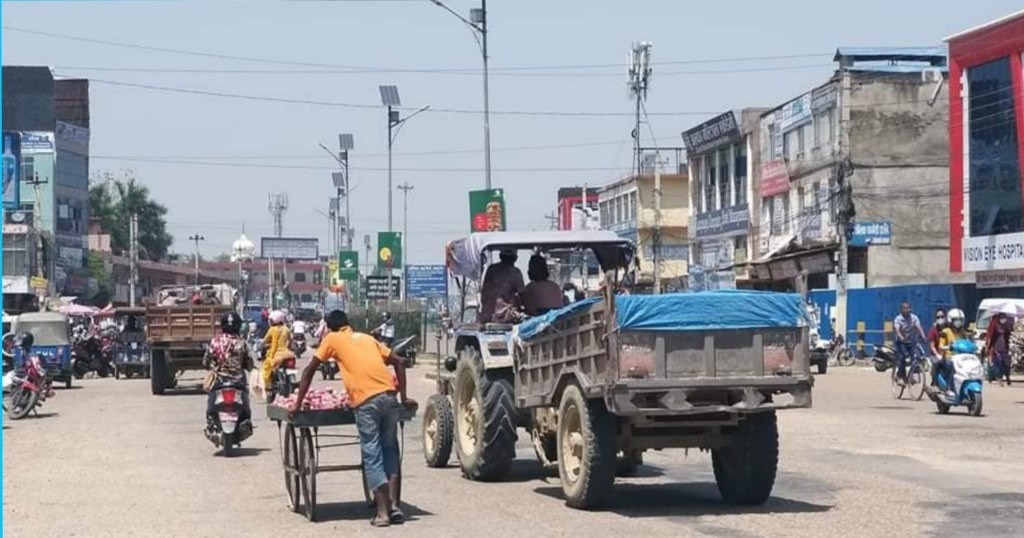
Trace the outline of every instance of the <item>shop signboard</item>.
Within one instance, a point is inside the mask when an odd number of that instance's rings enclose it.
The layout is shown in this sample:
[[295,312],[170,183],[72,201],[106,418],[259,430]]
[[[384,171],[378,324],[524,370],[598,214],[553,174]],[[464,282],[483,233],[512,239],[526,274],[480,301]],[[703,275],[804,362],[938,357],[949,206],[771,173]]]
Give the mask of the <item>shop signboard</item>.
[[507,226],[505,200],[502,189],[490,189],[490,190],[469,191],[469,204],[471,224],[471,232],[488,232],[505,231]]
[[717,210],[698,214],[695,219],[696,237],[705,238],[717,236],[740,235],[747,232],[749,225],[749,206],[744,203]]
[[778,159],[762,164],[761,170],[760,194],[762,198],[767,198],[790,191],[791,183],[786,162],[784,159]]
[[390,281],[391,290],[390,299],[399,299],[401,287],[402,278],[398,276],[376,275],[366,277],[367,282],[366,297],[369,299],[389,299],[388,286]]
[[811,93],[806,93],[784,105],[782,109],[781,120],[779,124],[781,133],[789,130],[793,127],[807,122],[812,118]]
[[267,259],[313,260],[319,260],[318,239],[314,238],[295,238],[273,237],[263,237],[261,240],[261,257]]
[[732,143],[742,137],[734,112],[730,111],[718,116],[682,133],[682,138],[688,154],[691,156],[703,153]]
[[891,222],[885,221],[860,221],[854,223],[854,229],[853,234],[850,240],[850,246],[859,247],[865,247],[875,245],[890,245],[892,240],[892,226]]

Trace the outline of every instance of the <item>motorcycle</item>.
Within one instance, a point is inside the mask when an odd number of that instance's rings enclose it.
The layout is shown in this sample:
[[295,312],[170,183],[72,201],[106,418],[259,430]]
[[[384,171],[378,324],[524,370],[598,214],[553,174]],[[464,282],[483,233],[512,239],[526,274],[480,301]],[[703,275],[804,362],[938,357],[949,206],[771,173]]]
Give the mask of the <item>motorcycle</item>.
[[300,357],[304,354],[307,349],[307,345],[305,335],[304,333],[299,333],[292,336],[291,350],[295,355],[296,357]]
[[72,366],[73,374],[76,379],[81,379],[90,372],[95,372],[99,377],[104,378],[114,371],[113,354],[114,343],[113,339],[106,336],[87,335],[76,342],[72,349]]
[[278,395],[286,397],[290,395],[298,388],[296,362],[294,356],[283,360],[281,364],[273,371],[270,390],[267,395],[269,404]]
[[984,366],[977,354],[978,350],[977,346],[974,342],[965,339],[955,341],[950,348],[953,353],[951,358],[952,368],[946,368],[936,376],[936,389],[928,391],[929,396],[936,404],[937,409],[940,414],[948,414],[952,406],[965,406],[970,416],[980,416],[983,408],[983,399],[982,394],[984,374]]
[[207,427],[204,432],[207,439],[217,447],[222,449],[222,456],[231,457],[234,448],[253,435],[253,425],[251,421],[251,409],[248,400],[244,377],[218,376],[213,389],[213,405],[207,418]]
[[38,355],[32,354],[26,359],[20,372],[13,370],[4,376],[3,382],[4,402],[4,408],[11,420],[19,420],[35,410],[49,396],[53,396],[52,382],[46,374]]
[[334,380],[339,372],[339,368],[337,363],[333,359],[331,360],[321,362],[318,368],[324,380]]

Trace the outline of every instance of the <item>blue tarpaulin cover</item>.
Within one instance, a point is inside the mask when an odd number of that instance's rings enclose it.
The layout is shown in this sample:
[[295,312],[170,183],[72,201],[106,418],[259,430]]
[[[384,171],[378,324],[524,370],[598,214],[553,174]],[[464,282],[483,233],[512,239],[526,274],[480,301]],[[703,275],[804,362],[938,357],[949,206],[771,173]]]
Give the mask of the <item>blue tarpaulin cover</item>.
[[[719,290],[703,292],[656,295],[620,296],[616,298],[618,330],[677,331],[801,327],[807,324],[805,307],[799,294],[732,290]],[[517,329],[519,339],[525,341],[537,336],[558,319],[579,311],[600,300],[595,298],[582,301],[528,320],[519,325]]]

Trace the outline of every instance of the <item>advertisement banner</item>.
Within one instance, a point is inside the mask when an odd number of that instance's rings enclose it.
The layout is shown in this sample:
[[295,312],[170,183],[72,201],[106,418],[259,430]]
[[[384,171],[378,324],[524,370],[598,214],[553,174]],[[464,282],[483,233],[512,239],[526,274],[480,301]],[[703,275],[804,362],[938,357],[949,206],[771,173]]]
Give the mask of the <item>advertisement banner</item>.
[[377,251],[377,267],[383,269],[400,269],[402,266],[402,234],[399,232],[378,232]]
[[854,223],[854,229],[852,237],[850,241],[850,246],[861,247],[865,247],[873,245],[891,245],[892,236],[892,226],[891,222],[885,221],[879,221],[871,222],[863,221]]
[[358,281],[359,275],[359,255],[358,251],[340,251],[338,257],[338,276],[339,280],[354,282]]
[[964,237],[962,241],[962,271],[979,271],[1002,270],[1024,268],[1024,232],[988,236]]
[[78,126],[63,122],[57,120],[56,124],[55,137],[60,142],[62,147],[61,151],[67,150],[80,155],[87,156],[89,149],[89,130]]
[[400,299],[401,284],[402,278],[397,276],[376,275],[378,276],[366,276],[367,284],[366,297],[369,299],[388,299],[388,282],[391,281],[391,299]]
[[835,83],[813,90],[811,98],[811,107],[814,114],[818,114],[834,107],[837,101],[837,91]]
[[811,94],[807,93],[797,98],[783,106],[780,124],[780,130],[784,132],[795,126],[802,124],[810,120],[812,116],[811,98]]
[[319,260],[318,239],[314,238],[293,238],[271,237],[263,237],[261,240],[261,258],[268,259]]
[[748,204],[740,204],[718,210],[698,214],[696,218],[696,237],[703,238],[721,235],[741,235],[747,232],[749,225]]
[[21,135],[21,150],[22,154],[54,153],[54,134],[51,132],[23,132]]
[[[684,244],[662,244],[660,252],[660,260],[673,261],[687,261],[689,257],[689,246]],[[641,247],[643,259],[652,260],[654,259],[653,245],[649,243],[644,243]]]
[[740,138],[740,130],[733,112],[729,111],[718,116],[682,133],[682,138],[688,154],[692,156],[732,143]]
[[761,166],[761,173],[760,194],[762,198],[766,198],[788,192],[791,187],[791,182],[788,173],[787,165],[784,159],[778,159],[766,163]]
[[18,209],[20,205],[20,197],[21,149],[21,134],[17,132],[3,131],[2,176],[2,204],[5,209]]
[[469,191],[469,205],[471,224],[471,232],[490,232],[506,230],[506,210],[504,197],[502,189]]
[[435,298],[447,296],[447,268],[443,265],[408,265],[406,269],[407,291],[407,298]]

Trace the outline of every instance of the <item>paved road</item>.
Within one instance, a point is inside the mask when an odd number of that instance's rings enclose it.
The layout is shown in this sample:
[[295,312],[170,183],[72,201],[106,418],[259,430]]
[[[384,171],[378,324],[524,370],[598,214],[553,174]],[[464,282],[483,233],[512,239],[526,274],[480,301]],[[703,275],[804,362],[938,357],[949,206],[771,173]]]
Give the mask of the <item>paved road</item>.
[[[763,507],[741,510],[720,504],[706,453],[677,451],[648,453],[641,477],[620,482],[610,509],[592,514],[564,507],[557,478],[544,475],[522,435],[513,475],[505,483],[472,483],[461,478],[457,467],[433,471],[423,465],[418,422],[408,428],[405,497],[412,520],[402,528],[371,529],[356,472],[321,476],[322,523],[312,524],[287,510],[276,428],[257,410],[259,428],[239,458],[221,459],[202,435],[204,397],[196,393],[151,397],[146,380],[88,379],[48,401],[39,418],[4,423],[4,536],[336,536],[341,535],[478,536],[849,536],[925,536],[950,533],[990,536],[1024,536],[1024,467],[1019,459],[1024,441],[1024,387],[986,387],[986,417],[938,416],[929,402],[894,401],[884,376],[863,368],[834,369],[817,380],[814,409],[780,413],[783,459],[773,498]],[[412,382],[412,393],[423,403],[433,387],[418,368]],[[338,449],[322,453],[323,462],[357,461],[355,452]]]

